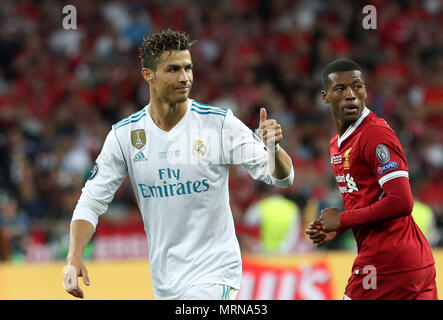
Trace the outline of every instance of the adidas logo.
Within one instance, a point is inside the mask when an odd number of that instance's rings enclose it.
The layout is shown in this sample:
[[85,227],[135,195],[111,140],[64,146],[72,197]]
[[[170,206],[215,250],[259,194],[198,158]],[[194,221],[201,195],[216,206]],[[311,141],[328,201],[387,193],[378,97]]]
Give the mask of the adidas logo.
[[135,156],[134,161],[135,162],[143,161],[147,161],[149,159],[147,158],[146,158],[142,151],[140,152]]

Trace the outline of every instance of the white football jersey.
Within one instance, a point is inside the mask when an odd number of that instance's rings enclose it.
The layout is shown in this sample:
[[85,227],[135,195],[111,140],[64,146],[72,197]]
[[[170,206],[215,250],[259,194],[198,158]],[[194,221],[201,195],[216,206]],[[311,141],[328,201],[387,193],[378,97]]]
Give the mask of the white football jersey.
[[285,179],[279,180],[271,176],[268,164],[269,155],[262,141],[228,109],[217,108],[188,99],[188,108],[186,114],[168,133],[156,126],[149,113],[149,105],[113,126],[106,139],[102,150],[96,161],[73,214],[72,221],[80,219],[89,221],[96,227],[100,215],[104,214],[123,180],[128,174],[142,215],[148,243],[151,274],[155,297],[159,299],[180,299],[190,285],[200,283],[213,283],[224,284],[239,290],[242,270],[241,254],[236,236],[230,207],[228,186],[229,166],[238,164],[246,168],[252,177],[280,187],[288,187],[293,183],[294,171]]

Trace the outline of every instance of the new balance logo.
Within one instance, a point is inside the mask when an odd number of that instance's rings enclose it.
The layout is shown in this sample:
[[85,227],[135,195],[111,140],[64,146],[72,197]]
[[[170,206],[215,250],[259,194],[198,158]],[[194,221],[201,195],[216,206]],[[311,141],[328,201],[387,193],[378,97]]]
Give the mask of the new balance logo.
[[336,176],[336,179],[338,183],[346,183],[346,186],[340,186],[339,184],[339,190],[343,195],[343,193],[347,193],[358,192],[359,190],[355,181],[354,182],[354,178],[348,173],[346,176],[342,175]]
[[134,162],[145,161],[147,161],[148,160],[143,153],[144,152],[140,152],[135,156],[134,161]]

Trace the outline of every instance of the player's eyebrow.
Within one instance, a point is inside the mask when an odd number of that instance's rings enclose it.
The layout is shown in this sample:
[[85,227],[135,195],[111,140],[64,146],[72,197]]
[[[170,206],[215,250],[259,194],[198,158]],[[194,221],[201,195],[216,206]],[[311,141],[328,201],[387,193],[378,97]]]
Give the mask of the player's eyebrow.
[[182,66],[185,68],[192,68],[193,66],[192,62],[187,64],[182,65],[174,64],[170,64],[165,67],[167,69],[171,68],[178,69],[182,68]]
[[[349,84],[362,83],[363,83],[363,80],[359,78],[354,80]],[[345,86],[348,84],[344,83],[339,83],[335,84],[332,86],[333,88],[341,86]]]

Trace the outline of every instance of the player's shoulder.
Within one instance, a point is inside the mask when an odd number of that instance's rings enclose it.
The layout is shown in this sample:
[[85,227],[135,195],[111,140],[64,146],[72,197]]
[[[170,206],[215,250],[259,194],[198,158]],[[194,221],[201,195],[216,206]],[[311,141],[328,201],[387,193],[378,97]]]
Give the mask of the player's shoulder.
[[196,101],[191,99],[191,107],[190,109],[194,116],[201,117],[208,119],[213,118],[217,118],[224,119],[226,116],[229,110],[228,108],[223,108],[204,103]]
[[373,135],[381,134],[388,135],[395,135],[395,132],[393,130],[386,121],[385,119],[378,117],[375,113],[371,111],[366,120],[364,123],[364,129],[363,131],[364,135],[369,137]]
[[120,129],[121,132],[121,128],[125,128],[124,127],[128,128],[132,127],[129,125],[134,124],[140,122],[146,115],[146,107],[143,107],[143,108],[135,112],[129,116],[119,121],[113,125],[113,129],[116,130]]
[[381,144],[386,145],[397,146],[401,145],[396,134],[394,131],[384,119],[376,116],[372,111],[367,120],[360,135],[360,142],[362,146],[377,146]]

